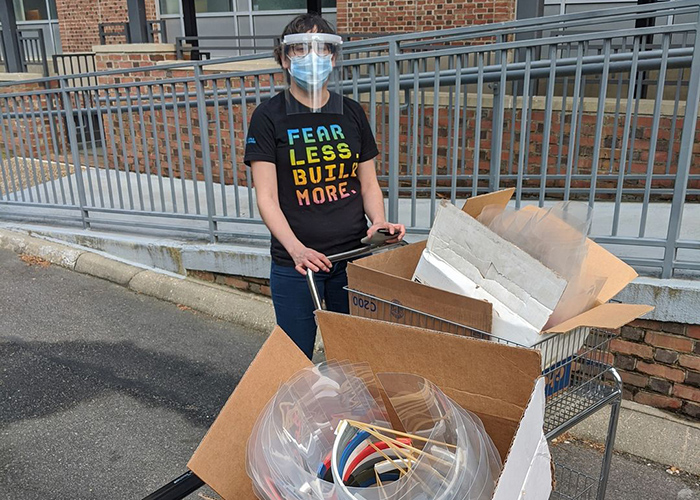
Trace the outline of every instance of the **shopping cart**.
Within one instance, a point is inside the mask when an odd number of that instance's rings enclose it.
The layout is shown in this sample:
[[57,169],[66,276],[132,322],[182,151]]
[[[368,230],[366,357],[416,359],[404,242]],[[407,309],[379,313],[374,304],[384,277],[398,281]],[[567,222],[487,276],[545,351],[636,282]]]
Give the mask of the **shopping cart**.
[[[554,500],[604,500],[622,396],[622,381],[612,364],[612,356],[609,350],[609,342],[615,335],[611,332],[598,329],[578,328],[570,332],[546,339],[530,348],[540,350],[545,365],[543,375],[547,382],[547,395],[545,415],[545,434],[550,441],[561,435],[574,426],[607,406],[611,407],[608,429],[599,478],[594,478],[561,463],[556,463],[556,487],[550,498]],[[372,308],[351,308],[351,315],[368,316],[371,310],[373,319],[415,326],[517,346],[517,343],[497,338],[491,334],[416,310],[381,298],[348,288],[350,304],[359,299],[373,303]],[[192,472],[188,471],[143,499],[145,500],[181,500],[204,485],[203,481]],[[405,243],[384,245],[379,242],[329,257],[330,262],[358,259],[380,251],[388,251]],[[314,273],[309,270],[306,277],[316,309],[323,309],[323,304],[314,279]]]

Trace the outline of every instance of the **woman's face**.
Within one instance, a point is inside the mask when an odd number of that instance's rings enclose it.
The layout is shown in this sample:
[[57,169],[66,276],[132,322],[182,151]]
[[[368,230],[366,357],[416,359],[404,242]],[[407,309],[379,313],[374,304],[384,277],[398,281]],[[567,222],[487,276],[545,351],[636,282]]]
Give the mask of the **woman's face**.
[[[326,56],[331,55],[331,62],[333,67],[335,67],[336,60],[335,55],[332,50],[331,44],[322,44],[316,45],[315,43],[313,48],[308,44],[296,44],[286,47],[281,59],[282,66],[285,70],[289,70],[291,65],[291,59],[297,57],[303,57],[307,55],[310,50],[314,50],[319,56]],[[313,30],[307,31],[307,33],[315,33],[318,31],[314,28]]]

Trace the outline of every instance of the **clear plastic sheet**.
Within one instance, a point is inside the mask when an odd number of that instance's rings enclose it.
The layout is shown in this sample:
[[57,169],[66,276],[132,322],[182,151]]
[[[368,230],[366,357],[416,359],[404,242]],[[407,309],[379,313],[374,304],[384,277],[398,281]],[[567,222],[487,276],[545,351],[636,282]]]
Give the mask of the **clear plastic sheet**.
[[[380,385],[367,365],[329,362],[301,371],[283,385],[258,418],[248,443],[248,474],[252,478],[255,492],[260,499],[289,500],[293,499],[364,500],[486,500],[491,498],[502,465],[496,449],[478,417],[457,405],[433,384],[419,376],[397,373],[378,375]],[[387,397],[408,437],[390,432],[389,414],[380,396],[382,390]],[[365,487],[345,486],[349,479],[355,481],[350,462],[358,469],[358,475],[369,479]],[[329,469],[333,482],[318,477],[326,465]],[[378,451],[364,460],[361,452],[366,446]],[[391,442],[382,452],[377,446],[379,437]]]
[[567,201],[558,203],[550,208],[537,210],[518,210],[487,205],[477,219],[498,235],[522,249],[567,280],[567,287],[544,329],[558,324],[591,308],[607,279],[584,267],[588,249],[586,240],[591,226],[592,212],[588,205],[580,202]]

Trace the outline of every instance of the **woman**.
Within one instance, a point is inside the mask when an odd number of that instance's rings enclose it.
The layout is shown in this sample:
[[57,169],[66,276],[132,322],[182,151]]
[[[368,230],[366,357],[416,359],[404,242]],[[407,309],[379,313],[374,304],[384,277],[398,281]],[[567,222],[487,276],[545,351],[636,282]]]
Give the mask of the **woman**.
[[358,248],[361,239],[383,229],[396,236],[391,241],[401,240],[405,233],[404,225],[388,223],[385,218],[383,196],[377,180],[374,159],[379,152],[364,111],[359,103],[328,90],[328,82],[337,62],[342,41],[324,19],[314,13],[297,16],[285,29],[282,42],[275,50],[275,59],[287,73],[289,85],[287,90],[260,104],[253,114],[246,141],[245,163],[252,168],[258,207],[263,220],[271,232],[271,289],[277,322],[307,356],[312,357],[316,332],[313,303],[305,277],[307,268],[316,273],[318,289],[329,311],[348,313],[346,262],[332,264],[326,256]]

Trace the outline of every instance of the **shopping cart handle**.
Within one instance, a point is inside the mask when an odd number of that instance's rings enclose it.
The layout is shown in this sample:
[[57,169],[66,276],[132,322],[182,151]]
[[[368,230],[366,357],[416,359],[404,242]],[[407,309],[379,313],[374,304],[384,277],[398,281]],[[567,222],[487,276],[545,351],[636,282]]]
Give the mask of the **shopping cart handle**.
[[181,500],[204,485],[205,483],[195,474],[190,470],[180,476],[144,498],[143,500]]
[[[370,255],[376,251],[381,250],[388,250],[397,247],[403,246],[407,244],[405,241],[400,241],[390,244],[381,243],[377,244],[371,244],[362,246],[356,249],[328,256],[328,259],[333,263],[345,260],[353,259]],[[306,268],[306,272],[307,282],[313,299],[315,310],[321,310],[321,299],[314,278],[315,273],[310,269]]]

